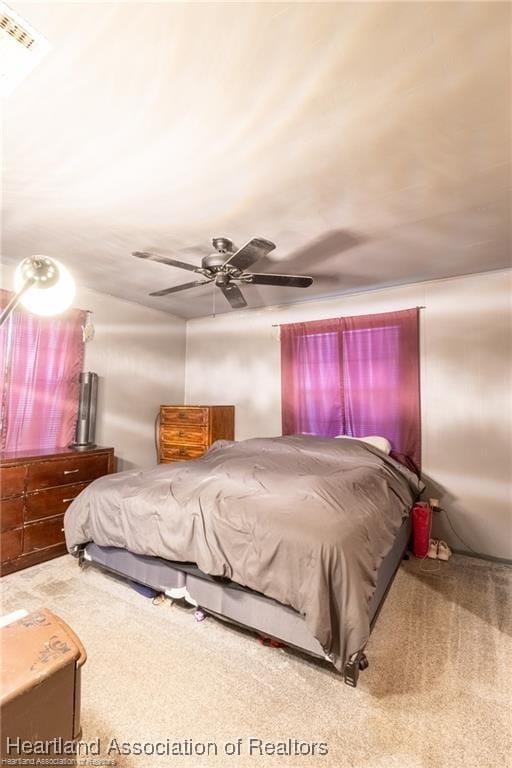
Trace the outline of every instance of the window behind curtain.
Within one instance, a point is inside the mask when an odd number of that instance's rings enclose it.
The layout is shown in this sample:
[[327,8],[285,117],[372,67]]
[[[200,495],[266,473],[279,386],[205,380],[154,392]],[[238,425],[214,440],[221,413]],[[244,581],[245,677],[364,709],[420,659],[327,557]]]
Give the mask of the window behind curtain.
[[[19,309],[15,311],[0,329],[0,373],[2,384],[0,436],[2,451],[42,450],[51,451],[69,444],[74,436],[78,406],[78,382],[83,363],[84,347],[81,328],[86,314],[74,309],[56,318],[39,317]],[[0,290],[0,305],[4,307],[10,296],[9,292]]]
[[418,309],[367,316],[340,318],[281,326],[282,395],[282,412],[283,434],[312,434],[330,436],[345,434],[351,436],[381,435],[390,440],[395,457],[419,470],[421,456],[419,367]]
[[342,421],[342,391],[340,385],[340,364],[338,334],[329,332],[299,335],[297,341],[297,351],[295,367],[297,383],[302,395],[297,401],[296,421],[300,428],[301,433],[328,435],[340,434],[337,430]]
[[344,434],[352,436],[384,435],[395,446],[400,445],[400,327],[396,325],[387,326],[347,331],[342,331],[342,375],[344,399]]

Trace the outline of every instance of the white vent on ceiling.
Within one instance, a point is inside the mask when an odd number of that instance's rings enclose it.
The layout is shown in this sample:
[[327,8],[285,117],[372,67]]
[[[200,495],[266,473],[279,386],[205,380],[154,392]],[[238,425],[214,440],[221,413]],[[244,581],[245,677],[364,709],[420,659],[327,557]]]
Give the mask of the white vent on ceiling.
[[16,87],[34,68],[48,51],[50,47],[50,43],[24,19],[16,13],[4,3],[0,1],[0,95],[4,97],[10,94]]

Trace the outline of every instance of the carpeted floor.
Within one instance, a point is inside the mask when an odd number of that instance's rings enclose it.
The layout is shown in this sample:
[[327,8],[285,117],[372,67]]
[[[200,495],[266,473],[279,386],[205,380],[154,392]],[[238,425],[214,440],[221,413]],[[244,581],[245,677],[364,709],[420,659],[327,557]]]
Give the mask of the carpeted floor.
[[[449,563],[408,561],[402,564],[367,648],[371,667],[361,675],[357,690],[349,689],[329,667],[286,650],[264,647],[251,635],[210,618],[198,625],[192,611],[180,606],[155,606],[122,582],[89,567],[82,572],[73,558],[66,556],[6,577],[1,581],[2,614],[19,608],[36,609],[46,606],[64,618],[82,639],[89,656],[83,671],[82,720],[84,741],[100,737],[104,754],[111,738],[132,742],[178,741],[215,742],[218,756],[120,757],[111,752],[118,766],[149,768],[167,765],[233,768],[271,768],[275,766],[320,766],[328,768],[504,767],[511,764],[511,707],[512,633],[510,605],[512,568],[456,555]],[[292,740],[327,743],[327,756],[248,755],[249,737],[269,742]],[[242,755],[226,756],[224,744],[242,738]]]

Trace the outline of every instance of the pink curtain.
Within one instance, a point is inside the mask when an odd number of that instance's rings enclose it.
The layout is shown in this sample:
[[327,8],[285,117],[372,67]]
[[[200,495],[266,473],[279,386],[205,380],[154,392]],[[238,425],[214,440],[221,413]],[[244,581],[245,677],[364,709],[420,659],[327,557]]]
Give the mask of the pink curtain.
[[[53,450],[68,445],[74,437],[78,405],[78,382],[83,363],[84,346],[81,327],[85,319],[85,313],[78,310],[70,310],[61,316],[53,318],[39,317],[17,308],[0,329],[0,374],[2,378],[1,419],[1,447],[4,452],[28,450]],[[5,306],[11,294],[3,289],[0,293],[0,307]]]
[[391,443],[395,457],[418,472],[421,465],[421,439],[419,373],[419,313],[416,309],[373,315],[339,318],[281,326],[282,424],[283,435],[304,433],[331,436],[343,434],[356,437],[378,435],[386,437]]

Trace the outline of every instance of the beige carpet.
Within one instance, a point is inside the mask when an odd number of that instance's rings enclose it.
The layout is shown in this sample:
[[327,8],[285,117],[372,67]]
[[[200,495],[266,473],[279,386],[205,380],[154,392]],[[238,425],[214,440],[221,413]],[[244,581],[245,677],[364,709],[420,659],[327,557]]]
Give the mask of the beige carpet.
[[[370,668],[361,675],[357,690],[350,689],[326,666],[290,652],[263,647],[250,635],[209,618],[200,625],[193,620],[192,612],[180,606],[155,606],[126,585],[91,568],[81,571],[73,559],[67,556],[6,577],[1,582],[3,613],[19,608],[35,609],[46,606],[62,616],[80,636],[89,654],[83,677],[82,722],[85,740],[101,737],[104,751],[112,737],[122,741],[176,741],[215,742],[220,754],[208,757],[117,757],[117,765],[150,768],[164,765],[263,768],[278,766],[309,766],[371,768],[459,766],[479,768],[510,765],[512,640],[510,604],[512,568],[465,557],[455,557],[448,563],[410,561],[402,565],[368,646]],[[274,742],[290,739],[327,743],[327,756],[248,756],[248,737]],[[242,738],[242,755],[231,757],[224,755],[224,743]]]

